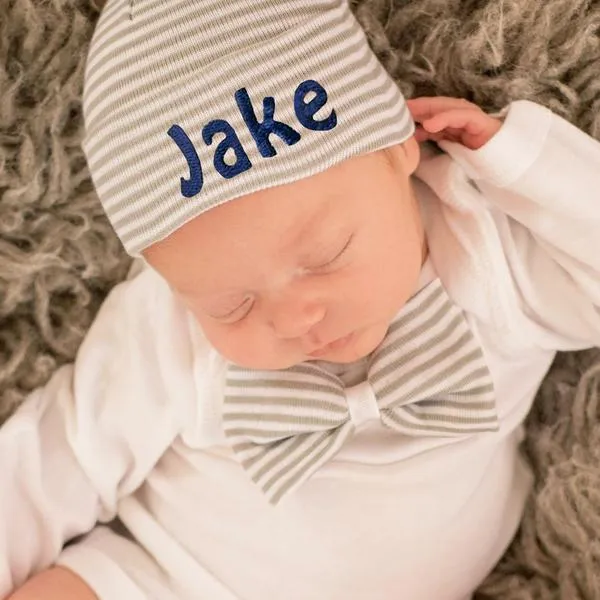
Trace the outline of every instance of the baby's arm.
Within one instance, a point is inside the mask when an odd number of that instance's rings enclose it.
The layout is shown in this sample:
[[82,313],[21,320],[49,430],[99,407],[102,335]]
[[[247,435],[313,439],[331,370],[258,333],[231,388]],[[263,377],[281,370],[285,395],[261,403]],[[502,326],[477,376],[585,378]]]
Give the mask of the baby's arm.
[[9,596],[7,600],[97,600],[97,596],[94,593],[81,578],[71,571],[62,567],[54,567],[40,573],[32,578],[22,587],[16,591],[13,595]]
[[75,363],[59,369],[46,386],[33,392],[16,414],[0,429],[0,599],[24,585],[31,577],[58,562],[68,566],[68,561],[60,556],[65,542],[92,529],[98,520],[109,521],[114,517],[119,499],[131,493],[139,486],[167,448],[193,417],[195,394],[193,380],[192,355],[186,317],[175,303],[165,284],[153,273],[143,272],[133,280],[119,286],[109,296],[81,347]]
[[[486,145],[474,151],[456,143],[441,140],[440,145],[462,167],[481,193],[480,201],[490,208],[494,226],[493,236],[499,239],[514,288],[515,302],[519,304],[524,318],[522,332],[533,342],[551,350],[571,350],[600,345],[600,143],[542,106],[526,101],[518,101],[510,105],[502,128]],[[466,198],[472,191],[467,182],[456,194]]]

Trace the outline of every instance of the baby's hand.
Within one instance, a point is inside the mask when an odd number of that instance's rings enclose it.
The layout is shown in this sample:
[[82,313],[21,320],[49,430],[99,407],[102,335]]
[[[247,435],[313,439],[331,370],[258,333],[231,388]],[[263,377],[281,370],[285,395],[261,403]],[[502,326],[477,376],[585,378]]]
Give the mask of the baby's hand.
[[418,142],[432,140],[437,142],[445,140],[460,143],[470,149],[475,150],[480,148],[485,144],[500,130],[502,123],[497,119],[487,114],[477,106],[463,99],[444,97],[421,97],[406,101],[413,118],[417,122],[416,138]]

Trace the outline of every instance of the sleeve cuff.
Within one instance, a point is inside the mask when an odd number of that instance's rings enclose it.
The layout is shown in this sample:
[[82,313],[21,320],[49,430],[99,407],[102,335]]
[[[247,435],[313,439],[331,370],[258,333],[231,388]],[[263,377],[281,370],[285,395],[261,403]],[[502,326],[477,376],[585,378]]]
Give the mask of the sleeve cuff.
[[147,597],[121,569],[118,565],[96,548],[76,544],[66,548],[57,560],[56,564],[67,568],[80,577],[93,591],[100,600],[147,600]]
[[493,138],[478,150],[471,150],[457,143],[443,141],[438,145],[459,164],[472,180],[485,180],[499,187],[505,187],[516,181],[532,166],[543,150],[551,127],[553,113],[545,107],[526,100],[521,100],[512,103],[509,107],[502,128]]

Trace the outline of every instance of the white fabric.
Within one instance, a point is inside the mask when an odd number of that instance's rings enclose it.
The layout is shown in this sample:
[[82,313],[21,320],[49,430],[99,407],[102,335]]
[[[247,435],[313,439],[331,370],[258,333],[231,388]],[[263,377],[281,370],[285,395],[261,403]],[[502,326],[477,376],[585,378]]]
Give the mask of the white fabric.
[[[62,367],[45,388],[36,391],[0,432],[0,598],[56,560],[80,574],[103,600],[129,598],[245,600],[326,598],[330,600],[458,600],[470,594],[499,559],[517,528],[532,478],[518,451],[523,420],[556,351],[600,344],[600,209],[600,145],[558,117],[530,102],[515,102],[509,110],[502,131],[480,151],[470,152],[453,144],[445,144],[446,154],[424,158],[415,184],[423,208],[431,254],[422,283],[437,273],[454,300],[464,309],[488,361],[498,395],[500,432],[455,439],[431,438],[407,439],[368,421],[342,451],[283,504],[273,509],[249,480],[224,443],[220,414],[226,365],[158,275],[146,267],[111,292],[81,348],[74,366]],[[61,552],[64,542],[118,515],[138,544],[102,528]]]

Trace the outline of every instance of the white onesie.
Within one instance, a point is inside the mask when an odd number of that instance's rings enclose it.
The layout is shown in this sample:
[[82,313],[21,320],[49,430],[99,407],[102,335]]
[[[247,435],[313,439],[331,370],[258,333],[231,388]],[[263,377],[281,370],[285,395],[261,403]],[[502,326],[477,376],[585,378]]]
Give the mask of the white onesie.
[[[276,507],[269,504],[235,459],[222,433],[221,412],[226,363],[209,344],[192,318],[156,272],[143,266],[109,295],[79,352],[75,364],[61,368],[45,387],[36,391],[0,431],[0,599],[35,573],[56,561],[76,571],[102,600],[308,600],[462,600],[470,595],[499,559],[517,530],[532,477],[519,452],[523,421],[556,351],[600,345],[600,144],[539,105],[524,101],[511,104],[501,131],[478,152],[445,142],[443,154],[425,155],[414,182],[426,226],[431,258],[423,269],[421,285],[438,276],[456,304],[462,308],[480,344],[495,383],[500,431],[457,438],[409,438],[393,433],[374,421],[366,422],[334,458]],[[127,538],[97,524],[117,516],[129,531]],[[356,380],[365,366],[359,362],[341,378]],[[92,533],[63,549],[65,542],[93,529]]]

